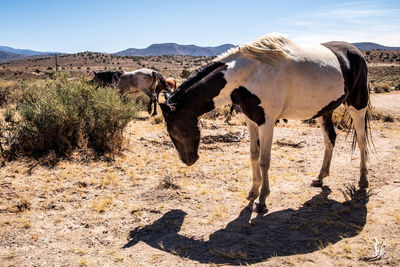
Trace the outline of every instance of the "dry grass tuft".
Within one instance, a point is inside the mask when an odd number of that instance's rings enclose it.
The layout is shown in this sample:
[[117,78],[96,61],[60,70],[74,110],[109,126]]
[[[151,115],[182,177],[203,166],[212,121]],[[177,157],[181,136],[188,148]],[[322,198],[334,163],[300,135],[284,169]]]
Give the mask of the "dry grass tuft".
[[174,176],[173,178],[171,174],[168,174],[164,176],[157,187],[157,188],[162,189],[172,189],[176,190],[181,188],[180,186],[176,184]]
[[378,84],[374,84],[373,91],[376,93],[380,93],[389,92],[393,89],[392,88],[389,84],[385,83],[376,83]]
[[210,250],[212,251],[211,252],[216,255],[232,260],[246,260],[247,258],[247,254],[244,252],[239,250],[229,249],[214,248]]
[[113,199],[108,197],[104,197],[106,198],[100,198],[99,200],[93,201],[92,206],[92,210],[93,210],[100,213],[104,213],[109,205],[111,205],[113,201]]

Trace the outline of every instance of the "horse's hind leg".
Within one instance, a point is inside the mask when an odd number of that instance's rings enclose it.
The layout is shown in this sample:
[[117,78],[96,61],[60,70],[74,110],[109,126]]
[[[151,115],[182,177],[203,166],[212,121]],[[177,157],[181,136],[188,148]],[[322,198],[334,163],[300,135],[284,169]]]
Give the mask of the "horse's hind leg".
[[258,128],[257,124],[252,121],[246,117],[246,121],[250,138],[250,157],[252,169],[252,179],[253,177],[252,187],[248,194],[246,198],[251,202],[251,206],[254,201],[259,195],[259,190],[261,183],[261,175],[259,161],[259,154],[260,150],[259,141],[259,135]]
[[346,104],[346,108],[350,115],[353,120],[353,122],[356,132],[356,136],[358,145],[360,152],[360,177],[359,184],[360,188],[365,188],[369,186],[367,176],[368,172],[366,160],[367,160],[367,143],[366,120],[366,115],[367,107],[359,110],[352,106],[347,106]]
[[336,134],[332,120],[332,112],[328,113],[316,119],[323,133],[325,149],[323,161],[320,172],[316,180],[312,180],[312,186],[319,187],[323,185],[323,178],[329,176],[329,172],[332,156],[334,145],[335,147]]

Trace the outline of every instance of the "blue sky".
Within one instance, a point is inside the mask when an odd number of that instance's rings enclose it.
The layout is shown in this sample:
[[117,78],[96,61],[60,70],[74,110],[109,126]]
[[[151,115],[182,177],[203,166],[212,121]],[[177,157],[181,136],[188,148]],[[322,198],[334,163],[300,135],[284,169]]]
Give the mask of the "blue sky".
[[98,0],[35,0],[0,0],[0,45],[44,51],[74,52],[85,51],[116,52],[132,47],[143,48],[153,43],[175,42],[181,44],[194,44],[202,46],[213,46],[226,43],[241,44],[252,40],[266,33],[278,32],[283,33],[293,40],[304,43],[321,42],[332,40],[342,40],[350,42],[369,41],[391,46],[400,46],[400,0],[352,1],[312,0],[273,1],[263,0],[204,0],[200,1],[176,0],[116,0],[112,1]]

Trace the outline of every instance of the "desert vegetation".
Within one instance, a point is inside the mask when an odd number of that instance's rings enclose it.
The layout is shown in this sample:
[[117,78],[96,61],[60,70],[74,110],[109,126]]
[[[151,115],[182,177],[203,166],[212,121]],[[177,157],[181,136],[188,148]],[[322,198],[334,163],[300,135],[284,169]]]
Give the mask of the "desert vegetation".
[[[19,90],[8,93],[3,102],[4,109],[0,132],[1,140],[1,150],[4,158],[13,158],[18,155],[38,155],[51,152],[61,156],[69,154],[75,149],[88,147],[99,153],[109,152],[114,153],[121,150],[123,141],[123,130],[128,123],[133,120],[138,109],[138,104],[130,101],[123,101],[117,89],[109,87],[98,87],[83,80],[71,81],[66,73],[57,73],[52,79],[24,82],[20,86]],[[11,87],[6,83],[2,82],[4,88]]]

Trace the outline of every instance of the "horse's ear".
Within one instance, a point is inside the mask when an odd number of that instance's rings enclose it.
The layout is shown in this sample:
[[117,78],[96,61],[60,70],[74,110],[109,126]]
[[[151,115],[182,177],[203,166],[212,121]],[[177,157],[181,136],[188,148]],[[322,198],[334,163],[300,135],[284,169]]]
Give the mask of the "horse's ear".
[[96,76],[97,73],[94,71],[93,72]]
[[172,79],[174,84],[173,86],[173,89],[176,90],[177,86],[176,80],[174,78]]

